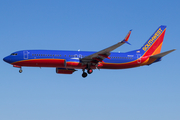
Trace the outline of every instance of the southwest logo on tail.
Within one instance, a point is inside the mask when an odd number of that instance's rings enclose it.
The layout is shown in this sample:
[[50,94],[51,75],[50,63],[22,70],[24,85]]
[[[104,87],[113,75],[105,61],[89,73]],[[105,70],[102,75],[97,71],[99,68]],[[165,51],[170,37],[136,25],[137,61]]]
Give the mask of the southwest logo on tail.
[[164,37],[166,29],[166,26],[160,26],[150,38],[143,46],[141,49],[145,52],[143,53],[146,53],[146,55],[152,54],[156,54],[160,53]]
[[131,33],[131,29],[128,33],[124,39],[116,44],[97,52],[83,51],[75,51],[53,50],[25,50],[14,52],[10,55],[4,58],[3,60],[17,68],[20,68],[19,72],[21,73],[22,71],[22,67],[55,67],[56,69],[56,73],[61,74],[71,74],[76,71],[78,71],[75,69],[82,69],[83,73],[82,72],[82,77],[87,77],[87,75],[92,73],[94,68],[95,69],[121,69],[137,67],[145,65],[149,65],[156,62],[161,61],[161,58],[170,53],[174,51],[175,49],[164,52],[161,53],[161,49],[166,29],[166,26],[161,25],[154,33],[143,46],[139,49],[124,53],[112,52],[115,49],[126,43],[130,44],[128,41]]

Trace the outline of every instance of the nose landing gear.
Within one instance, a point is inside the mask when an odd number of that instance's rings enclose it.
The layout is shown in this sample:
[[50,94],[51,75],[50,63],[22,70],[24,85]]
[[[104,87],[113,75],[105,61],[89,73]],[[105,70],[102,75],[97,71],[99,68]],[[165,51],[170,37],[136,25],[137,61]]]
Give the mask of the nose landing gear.
[[22,73],[22,68],[20,68],[19,73]]
[[18,68],[20,68],[19,73],[22,73],[22,67],[18,65],[13,65],[13,67]]

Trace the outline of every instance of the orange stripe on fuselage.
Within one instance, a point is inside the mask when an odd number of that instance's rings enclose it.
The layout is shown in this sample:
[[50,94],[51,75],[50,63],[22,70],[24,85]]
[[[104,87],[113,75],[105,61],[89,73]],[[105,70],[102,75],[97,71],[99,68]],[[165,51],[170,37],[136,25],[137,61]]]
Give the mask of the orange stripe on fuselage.
[[[148,65],[152,63],[158,59],[156,58],[151,58],[147,57],[149,58],[141,64],[144,65]],[[163,41],[159,46],[154,52],[152,55],[155,55],[160,53]]]

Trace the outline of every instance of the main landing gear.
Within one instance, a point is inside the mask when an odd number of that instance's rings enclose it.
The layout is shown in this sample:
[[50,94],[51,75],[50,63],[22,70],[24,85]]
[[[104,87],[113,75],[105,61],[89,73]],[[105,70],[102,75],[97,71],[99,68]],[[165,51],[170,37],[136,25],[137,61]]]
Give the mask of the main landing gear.
[[83,78],[87,77],[87,73],[85,72],[83,72],[82,76]]
[[[84,78],[87,77],[88,74],[91,74],[94,71],[91,68],[87,70],[87,73],[85,72],[85,69],[83,69],[83,73],[82,76]],[[87,73],[88,73],[88,74]]]

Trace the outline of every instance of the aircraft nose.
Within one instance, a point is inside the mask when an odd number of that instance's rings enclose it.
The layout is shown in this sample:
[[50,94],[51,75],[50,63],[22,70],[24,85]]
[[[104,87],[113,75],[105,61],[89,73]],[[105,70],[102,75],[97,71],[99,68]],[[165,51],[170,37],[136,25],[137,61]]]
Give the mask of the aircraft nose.
[[8,63],[10,62],[10,59],[8,57],[4,57],[3,60],[4,61]]
[[5,57],[4,56],[3,61],[7,62],[7,57]]

